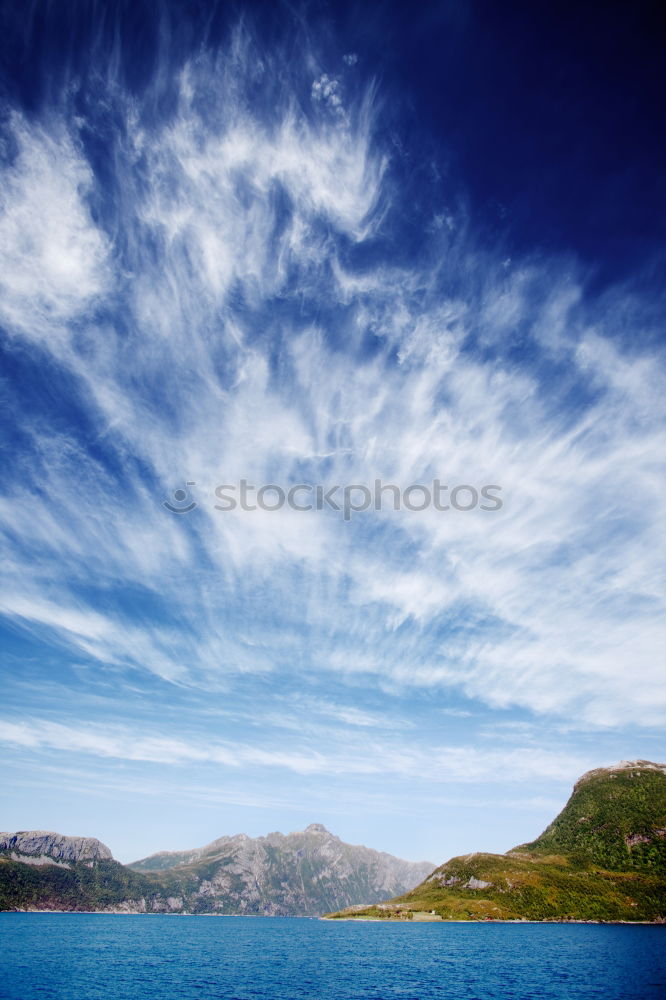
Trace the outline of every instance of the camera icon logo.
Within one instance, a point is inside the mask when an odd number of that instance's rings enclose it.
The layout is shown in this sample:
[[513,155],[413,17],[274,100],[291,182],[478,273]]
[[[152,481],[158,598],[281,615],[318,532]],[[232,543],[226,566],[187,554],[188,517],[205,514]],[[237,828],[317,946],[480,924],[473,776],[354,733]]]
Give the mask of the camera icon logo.
[[[179,487],[173,492],[172,496],[174,503],[168,500],[164,500],[162,505],[167,509],[173,513],[182,514],[190,512],[198,506],[197,502],[190,498],[188,503],[188,491]],[[196,485],[196,481],[190,481],[185,484],[188,486]]]

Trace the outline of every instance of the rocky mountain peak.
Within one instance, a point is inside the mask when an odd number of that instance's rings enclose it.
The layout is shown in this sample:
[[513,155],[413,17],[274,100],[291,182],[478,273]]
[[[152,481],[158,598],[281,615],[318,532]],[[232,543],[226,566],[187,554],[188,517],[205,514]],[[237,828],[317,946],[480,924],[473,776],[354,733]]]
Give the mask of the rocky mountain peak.
[[136,872],[157,872],[166,898],[180,900],[180,909],[189,912],[205,912],[316,916],[332,910],[341,898],[347,905],[370,899],[374,901],[412,888],[434,869],[434,864],[409,862],[363,846],[346,844],[320,823],[312,823],[304,830],[283,833],[275,832],[256,838],[238,836],[219,840],[207,848],[169,855],[162,852],[128,866]]

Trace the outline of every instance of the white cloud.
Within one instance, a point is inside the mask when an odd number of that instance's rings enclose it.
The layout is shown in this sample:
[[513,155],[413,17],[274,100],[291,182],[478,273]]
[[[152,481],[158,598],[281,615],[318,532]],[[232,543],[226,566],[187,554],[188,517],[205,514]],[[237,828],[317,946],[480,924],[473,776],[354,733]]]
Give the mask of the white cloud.
[[34,751],[53,749],[67,753],[161,764],[208,764],[216,767],[282,770],[301,775],[387,775],[422,780],[426,775],[429,782],[464,783],[485,782],[493,778],[516,781],[537,776],[546,781],[567,781],[587,767],[586,758],[576,754],[537,750],[533,747],[486,750],[471,746],[439,746],[423,749],[393,737],[389,742],[365,738],[359,743],[350,740],[336,741],[325,751],[317,749],[315,740],[304,742],[295,740],[292,747],[187,740],[159,735],[138,735],[121,725],[91,728],[32,719],[21,722],[0,721],[0,742]]
[[314,101],[319,102],[328,107],[335,115],[344,116],[344,107],[342,102],[340,80],[335,77],[331,77],[325,73],[312,83],[312,97]]
[[[78,656],[211,690],[231,674],[286,673],[389,690],[411,687],[453,688],[495,706],[518,705],[538,713],[575,714],[589,724],[658,724],[666,719],[659,672],[665,637],[656,622],[663,606],[659,525],[665,511],[657,460],[664,447],[661,355],[624,348],[633,330],[610,339],[611,317],[556,261],[514,262],[508,270],[462,226],[430,233],[430,253],[401,266],[381,256],[399,206],[387,178],[387,156],[374,134],[373,92],[342,105],[341,83],[318,75],[312,96],[335,117],[301,111],[290,92],[266,115],[252,109],[231,77],[257,64],[239,42],[233,71],[201,59],[183,72],[173,119],[154,124],[111,85],[108,92],[126,128],[117,141],[113,239],[95,222],[88,204],[97,190],[73,123],[47,118],[39,126],[13,118],[18,157],[5,171],[0,243],[4,321],[16,340],[44,346],[79,391],[76,401],[95,431],[58,431],[42,419],[24,418],[30,448],[1,506],[9,584],[4,607],[11,620],[46,629]],[[255,482],[396,482],[499,483],[505,492],[502,512],[366,513],[347,525],[333,515],[221,513],[213,509],[213,487],[243,477]],[[543,384],[537,366],[508,361],[502,351],[519,328],[544,361],[566,368],[567,380]],[[159,504],[174,488],[191,479],[199,508],[185,518],[170,517]],[[105,599],[130,586],[143,596],[135,615]],[[284,767],[326,769],[326,759],[277,755]],[[364,242],[374,251],[361,267],[348,251]],[[363,717],[339,710],[340,722],[361,725]],[[91,456],[99,448],[114,459],[108,466]],[[248,749],[244,762],[269,763]],[[442,769],[461,763],[444,754]]]
[[0,313],[4,323],[30,339],[66,338],[69,331],[67,325],[98,302],[110,289],[109,249],[108,242],[94,223],[87,200],[93,186],[93,174],[83,154],[57,119],[38,125],[30,124],[17,113],[11,119],[12,138],[16,146],[16,157],[4,172],[0,208]]

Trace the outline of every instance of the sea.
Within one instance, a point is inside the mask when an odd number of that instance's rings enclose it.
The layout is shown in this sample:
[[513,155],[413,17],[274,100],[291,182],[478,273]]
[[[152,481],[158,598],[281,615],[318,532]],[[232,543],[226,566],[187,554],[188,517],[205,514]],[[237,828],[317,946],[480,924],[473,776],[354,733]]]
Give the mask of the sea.
[[574,1000],[592,998],[608,1000],[663,1000],[666,996],[666,926],[509,923],[382,923],[289,918],[48,913],[0,913],[0,996],[5,1000],[258,1000],[502,1000]]

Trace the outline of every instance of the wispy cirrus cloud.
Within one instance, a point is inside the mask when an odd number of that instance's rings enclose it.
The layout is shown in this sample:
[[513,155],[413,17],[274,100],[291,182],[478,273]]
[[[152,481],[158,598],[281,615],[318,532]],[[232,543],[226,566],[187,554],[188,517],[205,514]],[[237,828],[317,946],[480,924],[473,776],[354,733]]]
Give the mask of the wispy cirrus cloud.
[[0,202],[0,313],[6,329],[44,344],[61,344],[67,337],[68,325],[90,310],[109,292],[108,239],[93,221],[88,199],[94,184],[93,173],[74,135],[65,122],[52,118],[48,126],[32,125],[16,111],[9,119],[9,133],[15,153],[3,172],[3,189]]
[[270,743],[259,745],[217,742],[211,744],[159,735],[138,735],[121,725],[90,728],[34,719],[20,722],[0,721],[0,738],[4,743],[34,750],[52,749],[69,754],[81,753],[94,757],[175,765],[210,764],[227,768],[283,770],[305,776],[328,775],[346,776],[387,774],[409,779],[422,779],[425,773],[433,784],[481,782],[510,773],[512,782],[539,775],[546,780],[565,780],[577,769],[584,769],[585,757],[574,754],[565,755],[531,747],[506,747],[495,750],[470,746],[435,746],[424,750],[393,738],[389,743],[365,738],[356,744],[348,739],[334,743],[325,750],[294,747],[288,750]]

